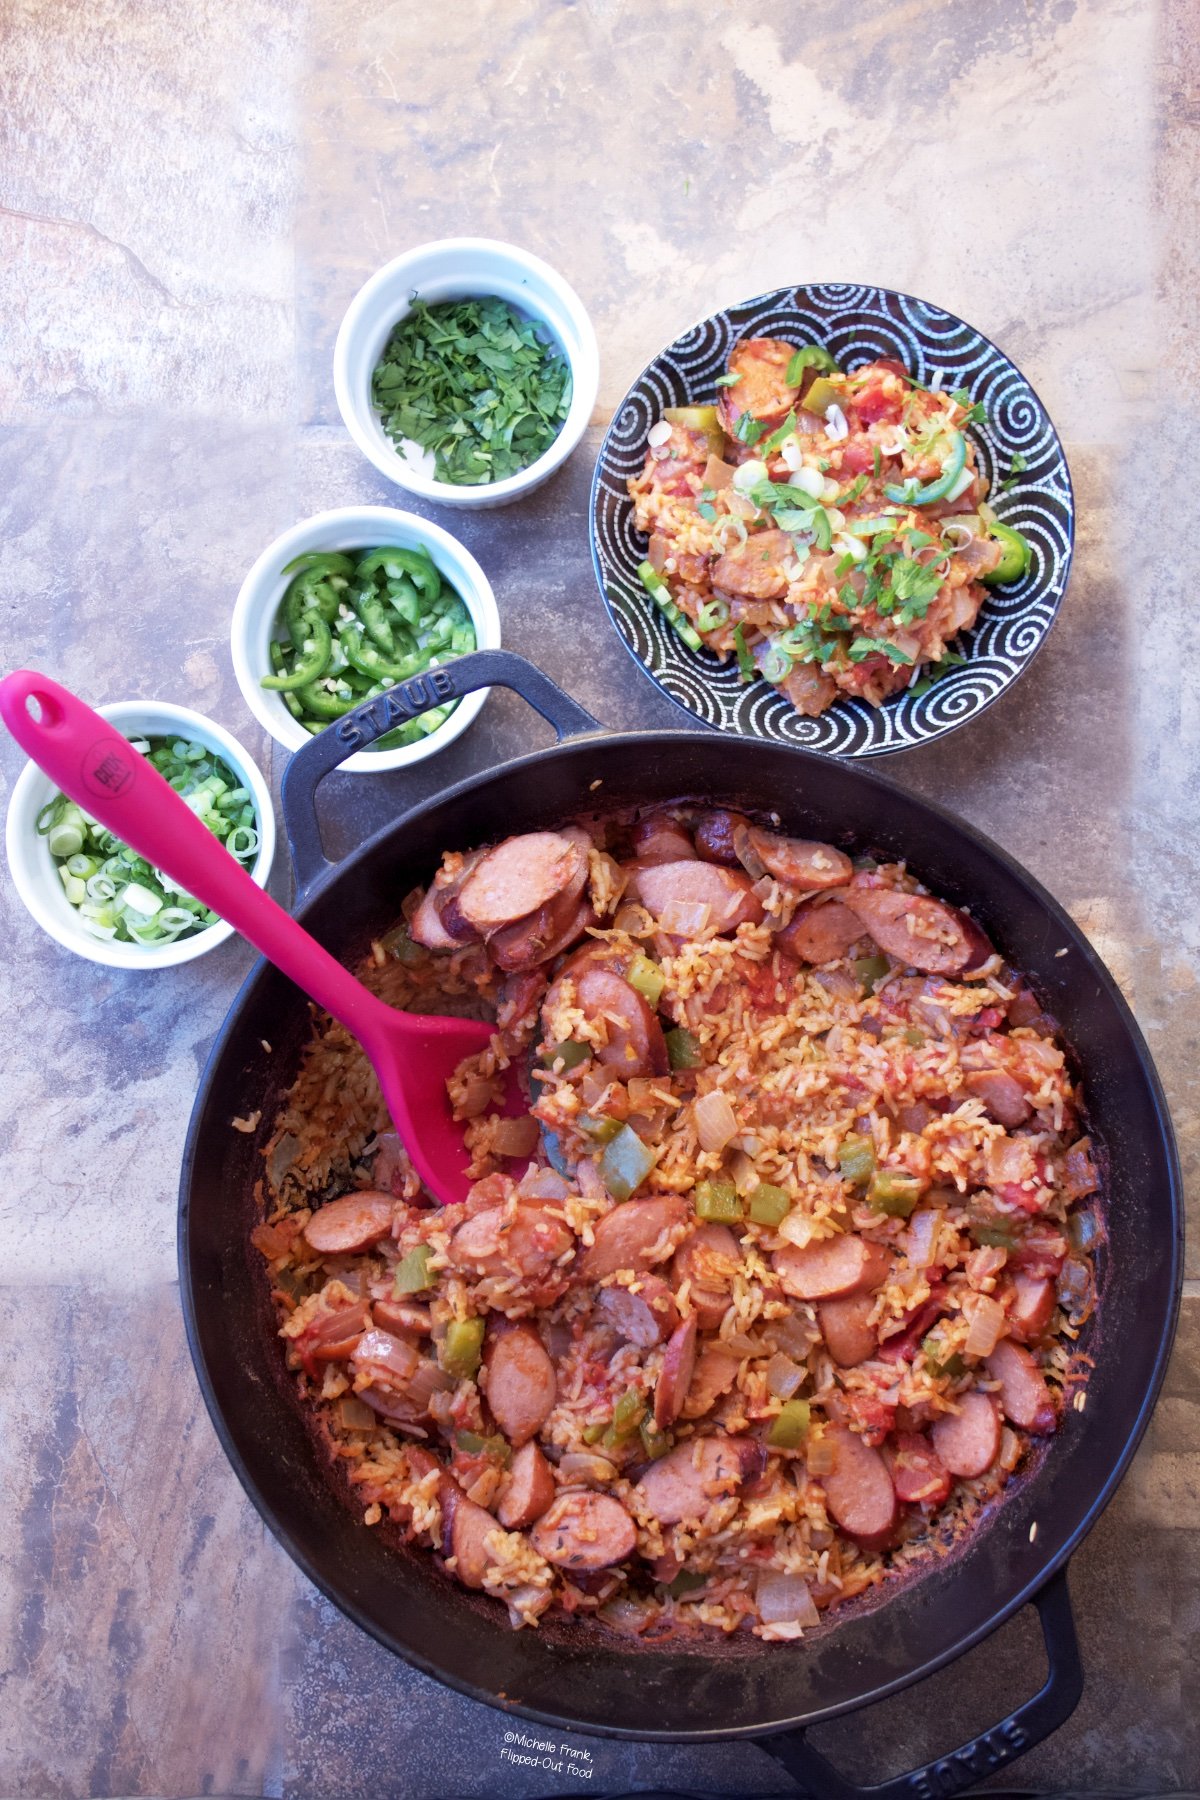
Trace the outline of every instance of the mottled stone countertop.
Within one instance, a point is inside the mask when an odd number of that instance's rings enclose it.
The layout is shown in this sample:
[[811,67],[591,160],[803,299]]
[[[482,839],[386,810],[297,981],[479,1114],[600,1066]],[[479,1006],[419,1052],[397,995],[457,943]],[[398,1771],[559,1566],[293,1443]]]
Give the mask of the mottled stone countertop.
[[[588,562],[585,497],[601,430],[633,373],[686,323],[731,300],[799,279],[871,280],[937,300],[1000,342],[1042,394],[1067,446],[1081,526],[1071,590],[1048,646],[1013,693],[965,732],[891,763],[893,776],[961,811],[1025,862],[1087,929],[1130,998],[1170,1092],[1195,1216],[1200,1145],[1200,924],[1195,883],[1200,714],[1194,677],[1194,491],[1200,88],[1195,10],[1178,0],[823,0],[762,11],[723,0],[466,0],[439,8],[349,0],[8,0],[0,203],[0,516],[3,535],[0,664],[41,666],[98,703],[136,695],[190,703],[229,726],[278,780],[282,756],[255,726],[234,684],[226,633],[241,575],[276,533],[319,507],[397,498],[351,446],[334,408],[330,364],[337,321],[362,279],[387,258],[430,237],[470,232],[519,240],[559,267],[591,309],[602,351],[600,400],[590,433],[565,470],[531,501],[500,513],[449,519],[491,574],[509,647],[528,653],[612,725],[682,721],[631,664],[604,619]],[[251,956],[236,942],[183,970],[134,978],[85,965],[43,936],[0,880],[8,996],[0,1063],[0,1793],[23,1797],[216,1794],[425,1799],[563,1792],[554,1772],[514,1773],[500,1758],[504,1719],[408,1671],[309,1588],[259,1522],[216,1445],[183,1343],[174,1254],[176,1173],[198,1069]],[[1044,1791],[1178,1792],[1200,1786],[1200,1234],[1193,1233],[1181,1331],[1163,1399],[1130,1476],[1071,1567],[1088,1687],[1070,1724],[1020,1762],[1011,1780]],[[876,1778],[951,1747],[1032,1688],[1034,1624],[1023,1617],[917,1691],[815,1735],[850,1770]],[[324,810],[341,845],[452,779],[540,740],[520,702],[497,694],[467,737],[411,777],[334,780]],[[591,1756],[590,1792],[782,1793],[789,1784],[756,1748],[675,1749],[575,1739]],[[0,779],[7,792],[21,761],[5,741]]]

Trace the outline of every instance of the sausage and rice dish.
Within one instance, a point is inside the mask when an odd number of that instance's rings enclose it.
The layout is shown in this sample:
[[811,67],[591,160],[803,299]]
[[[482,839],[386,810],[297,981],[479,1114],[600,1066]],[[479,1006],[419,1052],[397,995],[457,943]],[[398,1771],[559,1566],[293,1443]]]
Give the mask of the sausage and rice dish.
[[[403,922],[377,942],[364,978],[394,1005],[495,1017],[491,1049],[461,1065],[451,1086],[475,1178],[465,1205],[431,1205],[390,1129],[369,1064],[341,1026],[321,1020],[265,1151],[262,1222],[252,1236],[268,1267],[289,1368],[371,1526],[383,1522],[436,1553],[459,1581],[504,1603],[514,1626],[533,1626],[551,1609],[650,1637],[694,1627],[794,1639],[832,1607],[957,1542],[1081,1395],[1087,1364],[1075,1341],[1092,1308],[1097,1175],[1070,1067],[1053,1021],[968,915],[926,893],[905,869],[784,835],[739,815],[681,804],[634,817],[596,818],[444,858],[429,888],[405,901]],[[500,1109],[507,1068],[520,1069],[531,1103],[515,1118]]]
[[951,645],[975,621],[989,586],[1022,577],[1033,555],[1028,540],[996,519],[968,428],[982,413],[968,393],[926,389],[894,359],[879,359],[846,374],[823,349],[762,337],[736,343],[715,404],[669,408],[649,431],[644,470],[629,482],[636,528],[650,539],[640,574],[650,595],[690,647],[737,659],[744,679],[766,678],[804,715],[816,717],[842,696],[875,704],[962,661]]

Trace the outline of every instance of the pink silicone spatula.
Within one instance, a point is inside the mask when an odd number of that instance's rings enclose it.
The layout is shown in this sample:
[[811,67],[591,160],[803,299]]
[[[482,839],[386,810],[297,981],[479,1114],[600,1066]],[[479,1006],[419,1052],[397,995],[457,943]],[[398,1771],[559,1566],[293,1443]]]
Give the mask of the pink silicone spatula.
[[0,681],[0,715],[22,748],[68,796],[141,855],[234,926],[246,939],[357,1038],[375,1070],[388,1112],[423,1183],[440,1202],[462,1201],[468,1189],[462,1127],[452,1117],[445,1084],[458,1062],[487,1045],[492,1028],[478,1021],[401,1012],[379,1000],[257,885],[153,767],[106,720],[55,681],[33,671],[16,671]]

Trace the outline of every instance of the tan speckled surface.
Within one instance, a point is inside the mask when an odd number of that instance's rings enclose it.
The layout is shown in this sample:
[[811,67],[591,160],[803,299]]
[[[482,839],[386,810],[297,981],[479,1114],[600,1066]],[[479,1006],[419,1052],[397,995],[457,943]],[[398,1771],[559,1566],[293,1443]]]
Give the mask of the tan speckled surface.
[[[587,481],[603,423],[645,357],[710,308],[788,280],[868,279],[935,299],[998,340],[1041,392],[1068,448],[1081,522],[1072,587],[1048,647],[1015,691],[969,730],[890,765],[891,774],[962,811],[1022,859],[1083,922],[1131,997],[1172,1099],[1196,1217],[1200,1155],[1200,916],[1194,899],[1200,714],[1194,693],[1186,470],[1194,454],[1200,122],[1196,11],[1183,0],[879,0],[762,10],[700,0],[466,0],[442,9],[351,0],[12,0],[5,10],[0,221],[0,524],[4,547],[0,663],[42,666],[96,702],[152,694],[195,705],[227,724],[278,778],[279,759],[243,707],[227,656],[228,615],[244,570],[277,531],[320,506],[396,498],[344,437],[333,400],[329,355],[342,310],[363,278],[387,257],[434,235],[509,236],[548,257],[580,291],[600,335],[602,378],[594,430],[565,470],[524,506],[450,525],[485,563],[501,604],[505,635],[612,725],[682,720],[636,671],[604,621],[586,554]],[[261,1528],[215,1444],[186,1355],[174,1281],[175,1176],[198,1069],[250,956],[235,944],[182,971],[135,979],[85,966],[41,936],[5,881],[0,887],[11,995],[0,1053],[0,1794],[21,1795],[523,1796],[564,1792],[562,1777],[516,1775],[499,1759],[504,1721],[407,1671],[317,1597]],[[1076,1717],[1013,1776],[1045,1791],[1200,1789],[1200,1688],[1192,1658],[1200,1624],[1200,1285],[1193,1281],[1167,1391],[1128,1482],[1071,1567],[1089,1683]],[[848,1770],[876,1778],[960,1740],[1029,1690],[1032,1625],[1023,1619],[912,1694],[818,1736]],[[413,777],[331,780],[325,806],[331,842],[344,848],[415,798],[545,737],[514,698],[495,696],[469,736]],[[785,1790],[773,1763],[756,1749],[670,1750],[576,1742],[593,1755],[592,1793],[663,1787],[726,1795]],[[1145,541],[1126,530],[1130,500],[1151,523]],[[20,759],[0,744],[5,796]]]

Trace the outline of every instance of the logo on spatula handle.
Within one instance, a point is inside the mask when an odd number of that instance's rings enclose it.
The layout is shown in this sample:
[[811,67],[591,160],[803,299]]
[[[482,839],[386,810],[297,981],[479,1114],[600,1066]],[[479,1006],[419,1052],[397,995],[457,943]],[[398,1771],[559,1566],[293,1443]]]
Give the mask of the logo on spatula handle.
[[98,798],[119,796],[128,790],[135,778],[141,758],[131,747],[106,738],[98,741],[89,748],[81,761],[81,775],[87,791]]

